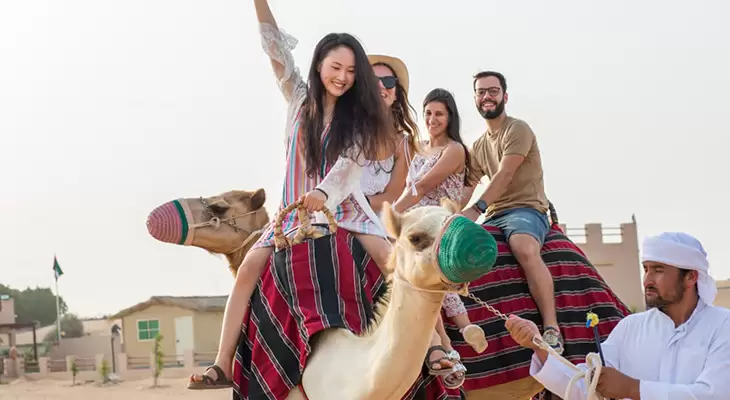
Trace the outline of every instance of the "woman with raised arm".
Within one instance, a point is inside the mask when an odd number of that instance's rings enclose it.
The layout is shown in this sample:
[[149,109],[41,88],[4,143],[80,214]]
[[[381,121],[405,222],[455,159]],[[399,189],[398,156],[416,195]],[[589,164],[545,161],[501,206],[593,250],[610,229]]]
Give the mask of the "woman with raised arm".
[[[424,118],[430,139],[423,144],[421,153],[415,155],[410,165],[406,183],[406,189],[394,205],[396,211],[403,212],[411,208],[428,205],[439,205],[442,198],[446,197],[460,204],[464,186],[476,185],[470,170],[470,154],[460,135],[460,119],[456,103],[451,93],[443,89],[435,89],[428,93],[423,103]],[[463,384],[466,370],[460,360],[460,356],[452,347],[443,327],[443,322],[438,321],[426,359],[426,366],[431,374],[443,376],[445,387],[456,388]],[[449,293],[445,297],[443,307],[447,317],[452,318],[467,342],[479,353],[483,352],[487,346],[485,334],[479,326],[471,324],[462,301],[456,293]]]
[[[301,200],[309,212],[320,211],[325,204],[336,216],[339,226],[356,234],[365,249],[383,269],[390,250],[390,243],[379,219],[369,217],[364,210],[368,208],[359,185],[363,166],[369,160],[383,160],[395,151],[395,134],[380,92],[380,86],[361,44],[351,35],[344,33],[331,33],[322,38],[315,47],[307,83],[302,79],[295,65],[291,51],[297,43],[295,39],[279,29],[266,0],[254,0],[264,50],[269,57],[281,91],[288,104],[286,131],[287,167],[280,210],[292,203]],[[232,363],[241,329],[241,324],[257,281],[260,277],[273,250],[273,221],[246,256],[238,270],[235,282],[226,305],[220,341],[215,363],[202,375],[192,374],[188,387],[192,389],[231,388]],[[292,231],[299,223],[293,212],[283,219],[282,228],[284,232]],[[361,202],[351,195],[360,194]]]

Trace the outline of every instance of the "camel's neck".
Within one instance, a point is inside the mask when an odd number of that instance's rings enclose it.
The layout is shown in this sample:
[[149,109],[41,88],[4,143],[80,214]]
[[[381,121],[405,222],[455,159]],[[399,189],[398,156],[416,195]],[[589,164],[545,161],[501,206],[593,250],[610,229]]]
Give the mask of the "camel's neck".
[[242,248],[230,254],[225,255],[229,264],[229,271],[235,271],[239,268],[242,263],[245,256],[251,248],[255,243],[255,241],[251,241],[251,242]]
[[[380,324],[372,335],[367,338],[371,341],[370,359],[372,363],[372,376],[374,393],[368,398],[379,398],[384,399],[401,398],[413,384],[421,370],[435,327],[444,297],[444,293],[435,293],[418,290],[394,278],[390,304]],[[391,379],[395,375],[404,379]]]

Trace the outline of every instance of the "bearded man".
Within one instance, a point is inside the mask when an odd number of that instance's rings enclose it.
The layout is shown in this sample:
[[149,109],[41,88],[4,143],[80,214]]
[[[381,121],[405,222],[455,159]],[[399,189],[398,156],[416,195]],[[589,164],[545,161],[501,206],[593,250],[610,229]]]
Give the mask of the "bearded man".
[[[544,190],[543,175],[540,153],[535,135],[526,122],[506,114],[505,107],[508,101],[506,78],[499,72],[485,71],[475,75],[473,84],[475,104],[478,111],[485,120],[487,131],[475,141],[472,148],[472,167],[477,181],[487,175],[491,181],[476,203],[461,213],[474,221],[482,214],[486,214],[484,223],[499,227],[503,232],[512,252],[525,274],[529,290],[540,313],[544,328],[543,339],[560,354],[565,350],[557,319],[553,280],[549,270],[543,261],[540,252],[549,231],[548,210],[548,201]],[[463,198],[467,201],[472,197],[474,187],[465,187]]]
[[[596,392],[606,398],[644,400],[718,400],[730,398],[730,310],[712,305],[717,292],[716,283],[708,273],[709,264],[705,250],[697,239],[686,233],[668,232],[645,239],[642,245],[642,262],[644,270],[644,286],[647,311],[628,316],[620,321],[602,345],[605,364],[598,379]],[[511,316],[505,325],[514,340],[522,346],[535,349],[531,366],[531,375],[553,393],[563,397],[573,373],[569,368],[532,343],[532,338],[540,333],[531,321]],[[580,381],[571,388],[570,400],[587,399],[587,387],[585,382]],[[578,368],[586,369],[585,363]]]

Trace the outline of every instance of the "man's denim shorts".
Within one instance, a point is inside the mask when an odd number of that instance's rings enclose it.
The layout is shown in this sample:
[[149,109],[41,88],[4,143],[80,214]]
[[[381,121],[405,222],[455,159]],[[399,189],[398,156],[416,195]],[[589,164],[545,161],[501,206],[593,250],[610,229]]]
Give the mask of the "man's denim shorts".
[[549,223],[547,215],[531,208],[513,208],[515,209],[504,210],[485,220],[484,223],[495,226],[503,230],[506,240],[509,240],[510,236],[514,234],[527,234],[535,238],[542,247],[549,231]]

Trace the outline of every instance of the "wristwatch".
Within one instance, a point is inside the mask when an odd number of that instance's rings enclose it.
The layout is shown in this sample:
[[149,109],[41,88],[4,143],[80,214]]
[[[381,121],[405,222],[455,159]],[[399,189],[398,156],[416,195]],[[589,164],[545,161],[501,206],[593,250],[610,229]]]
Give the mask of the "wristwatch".
[[481,199],[477,201],[473,206],[480,214],[484,214],[486,211],[488,206],[486,202],[483,200]]

